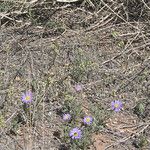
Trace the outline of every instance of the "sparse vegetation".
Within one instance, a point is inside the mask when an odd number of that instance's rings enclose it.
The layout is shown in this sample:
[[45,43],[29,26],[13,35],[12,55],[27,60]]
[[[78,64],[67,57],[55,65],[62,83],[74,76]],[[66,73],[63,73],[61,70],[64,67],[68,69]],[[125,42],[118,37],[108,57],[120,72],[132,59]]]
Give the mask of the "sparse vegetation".
[[10,1],[0,0],[0,64],[0,150],[35,150],[100,150],[116,150],[149,149],[150,145],[150,50],[150,2],[146,0],[81,0],[69,3],[45,0],[41,1],[35,0],[21,1],[12,0]]

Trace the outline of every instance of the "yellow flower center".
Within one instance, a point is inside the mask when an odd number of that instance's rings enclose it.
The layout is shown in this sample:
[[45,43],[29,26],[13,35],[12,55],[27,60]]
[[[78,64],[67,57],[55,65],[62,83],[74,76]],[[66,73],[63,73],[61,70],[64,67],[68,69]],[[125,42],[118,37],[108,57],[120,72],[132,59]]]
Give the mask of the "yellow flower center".
[[86,118],[86,122],[90,122],[90,118]]
[[30,96],[26,96],[25,100],[28,101],[30,100]]
[[75,137],[79,135],[78,134],[76,131],[74,134]]
[[114,107],[117,108],[119,107],[119,104],[115,104]]

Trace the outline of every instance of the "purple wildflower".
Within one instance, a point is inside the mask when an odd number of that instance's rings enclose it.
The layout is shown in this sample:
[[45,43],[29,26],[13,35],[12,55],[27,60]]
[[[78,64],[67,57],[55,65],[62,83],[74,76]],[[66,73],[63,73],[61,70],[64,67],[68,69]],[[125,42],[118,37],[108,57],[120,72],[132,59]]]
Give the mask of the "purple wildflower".
[[25,103],[29,103],[32,102],[32,92],[30,91],[25,92],[27,93],[23,93],[21,100]]
[[64,114],[63,116],[63,120],[68,121],[71,119],[71,115],[69,114]]
[[84,124],[90,125],[93,121],[93,118],[89,116],[85,116],[87,117],[84,117],[83,122],[84,120]]
[[72,139],[80,139],[82,135],[82,134],[81,130],[77,128],[73,128],[70,132],[70,134],[69,134]]
[[78,92],[82,90],[83,86],[84,85],[78,84],[75,85],[75,90]]
[[114,111],[117,112],[121,110],[122,108],[122,102],[120,101],[116,101],[118,100],[111,102],[111,106]]

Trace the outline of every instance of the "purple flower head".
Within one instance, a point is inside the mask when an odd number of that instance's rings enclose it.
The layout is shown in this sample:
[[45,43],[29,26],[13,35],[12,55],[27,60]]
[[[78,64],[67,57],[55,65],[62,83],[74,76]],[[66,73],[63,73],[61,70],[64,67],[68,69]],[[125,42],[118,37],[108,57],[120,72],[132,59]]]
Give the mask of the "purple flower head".
[[82,134],[81,130],[80,130],[77,128],[73,128],[70,132],[70,134],[69,134],[72,139],[80,139],[82,135],[80,134]]
[[69,114],[64,114],[63,116],[63,120],[68,121],[71,119],[71,115]]
[[82,90],[83,89],[83,85],[79,84],[76,84],[75,86],[75,90],[78,92]]
[[25,94],[24,92],[21,98],[21,99],[24,103],[28,103],[32,102],[32,92],[31,91],[27,91]]
[[116,101],[118,100],[111,102],[111,106],[114,111],[117,112],[121,110],[122,108],[122,102],[120,101]]
[[83,121],[85,125],[86,124],[88,125],[92,124],[93,120],[93,118],[89,116],[85,116],[87,117],[84,117]]

